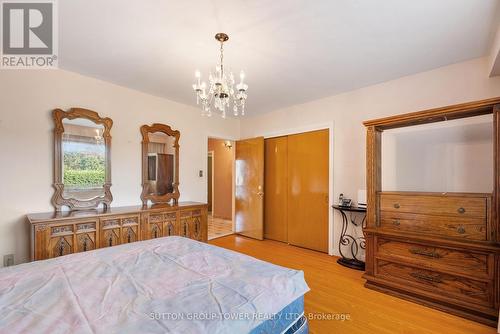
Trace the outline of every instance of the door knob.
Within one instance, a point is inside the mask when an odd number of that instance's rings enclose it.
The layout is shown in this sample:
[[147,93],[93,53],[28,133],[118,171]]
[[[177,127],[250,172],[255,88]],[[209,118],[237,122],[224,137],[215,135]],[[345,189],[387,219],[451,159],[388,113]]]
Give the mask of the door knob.
[[262,187],[260,184],[258,187],[257,196],[258,194],[261,198],[264,194],[263,190],[262,192]]

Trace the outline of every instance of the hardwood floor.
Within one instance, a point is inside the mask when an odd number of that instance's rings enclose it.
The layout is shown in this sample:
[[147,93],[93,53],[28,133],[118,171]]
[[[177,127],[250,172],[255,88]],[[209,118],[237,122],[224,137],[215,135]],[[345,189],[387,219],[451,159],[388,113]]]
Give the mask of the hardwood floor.
[[362,272],[349,269],[341,266],[336,263],[337,258],[321,253],[288,245],[284,243],[268,240],[260,241],[234,235],[211,240],[211,244],[233,250],[279,265],[304,271],[306,280],[311,290],[305,297],[305,314],[317,314],[340,313],[349,315],[350,320],[310,320],[310,333],[319,334],[342,333],[361,333],[365,334],[388,333],[415,333],[422,334],[433,333],[440,334],[445,333],[462,334],[496,334],[496,329],[381,293],[364,288],[364,279],[361,278]]

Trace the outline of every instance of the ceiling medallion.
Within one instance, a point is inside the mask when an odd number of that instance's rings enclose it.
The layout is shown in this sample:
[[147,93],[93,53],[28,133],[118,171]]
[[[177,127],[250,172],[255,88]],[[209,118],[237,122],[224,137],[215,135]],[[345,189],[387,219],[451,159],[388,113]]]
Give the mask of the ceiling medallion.
[[247,93],[248,85],[244,83],[245,74],[242,70],[240,73],[240,83],[235,86],[235,80],[232,72],[226,73],[223,63],[223,45],[230,37],[224,33],[216,33],[215,38],[220,44],[220,62],[215,68],[215,73],[210,72],[208,87],[205,81],[201,82],[201,75],[198,69],[195,73],[196,83],[192,85],[196,95],[197,104],[202,106],[202,116],[213,116],[212,107],[215,113],[219,113],[224,119],[226,116],[226,110],[230,110],[232,105],[232,113],[236,116],[245,114],[245,104],[247,97]]

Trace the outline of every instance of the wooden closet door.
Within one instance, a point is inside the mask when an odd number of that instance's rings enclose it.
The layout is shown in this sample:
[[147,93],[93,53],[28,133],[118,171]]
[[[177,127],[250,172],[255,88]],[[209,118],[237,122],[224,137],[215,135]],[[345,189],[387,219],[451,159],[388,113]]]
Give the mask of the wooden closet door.
[[328,199],[329,175],[329,129],[288,136],[288,240],[290,244],[323,252],[328,252],[328,221],[329,203]]
[[284,242],[288,242],[287,215],[287,193],[288,189],[287,166],[287,149],[288,137],[280,137],[265,139],[265,188],[266,194],[264,197],[264,234],[265,238]]

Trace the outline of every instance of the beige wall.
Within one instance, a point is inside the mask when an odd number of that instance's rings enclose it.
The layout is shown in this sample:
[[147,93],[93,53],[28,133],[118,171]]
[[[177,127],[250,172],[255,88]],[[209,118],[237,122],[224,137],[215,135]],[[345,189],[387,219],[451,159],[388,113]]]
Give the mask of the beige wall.
[[206,170],[207,142],[208,135],[215,133],[234,138],[239,137],[239,120],[201,117],[198,109],[98,80],[61,70],[1,70],[0,78],[0,260],[5,254],[14,253],[18,264],[28,259],[28,232],[24,217],[26,213],[52,210],[50,199],[52,195],[52,158],[53,154],[51,110],[58,107],[65,109],[75,106],[96,110],[100,115],[112,118],[114,122],[112,130],[112,191],[114,198],[112,206],[140,204],[141,182],[141,137],[139,129],[142,124],[165,123],[180,131],[180,200],[206,201],[207,180],[198,176],[198,170]]
[[[331,169],[333,176],[333,197],[329,200],[332,204],[341,192],[355,200],[359,189],[365,189],[365,130],[362,124],[364,120],[464,102],[500,96],[500,77],[489,78],[489,58],[480,58],[405,77],[303,104],[290,107],[259,116],[243,118],[241,125],[241,137],[264,136],[313,128],[333,124],[333,165]],[[330,248],[331,252],[337,254],[340,225],[340,217],[334,217],[329,224],[333,242]]]
[[233,178],[234,150],[234,142],[233,144],[233,148],[229,149],[225,147],[224,140],[219,139],[209,138],[208,143],[208,151],[213,151],[214,167],[213,171],[214,177],[214,181],[213,190],[214,194],[212,202],[213,202],[213,211],[212,213],[214,217],[222,218],[232,220],[232,182]]
[[491,48],[489,58],[490,76],[493,76],[500,75],[500,24],[499,24],[491,46]]
[[[365,132],[362,122],[364,120],[492,97],[500,96],[500,77],[489,77],[490,63],[488,58],[480,58],[383,83],[257,116],[246,116],[242,120],[211,118],[200,118],[198,109],[66,71],[0,71],[0,154],[1,158],[0,173],[0,256],[15,252],[17,264],[28,258],[28,233],[24,219],[25,213],[51,210],[50,199],[52,192],[52,123],[49,111],[56,107],[66,108],[77,106],[92,109],[114,120],[113,130],[112,170],[114,205],[139,204],[140,189],[140,125],[156,122],[168,124],[181,131],[180,150],[180,180],[181,200],[206,201],[207,179],[198,177],[198,170],[206,170],[207,138],[212,137],[236,139],[264,135],[291,133],[326,127],[332,128],[333,158],[331,166],[333,196],[329,199],[332,204],[340,192],[356,200],[357,189],[365,189]],[[331,253],[337,253],[338,228],[339,218],[330,221]]]

